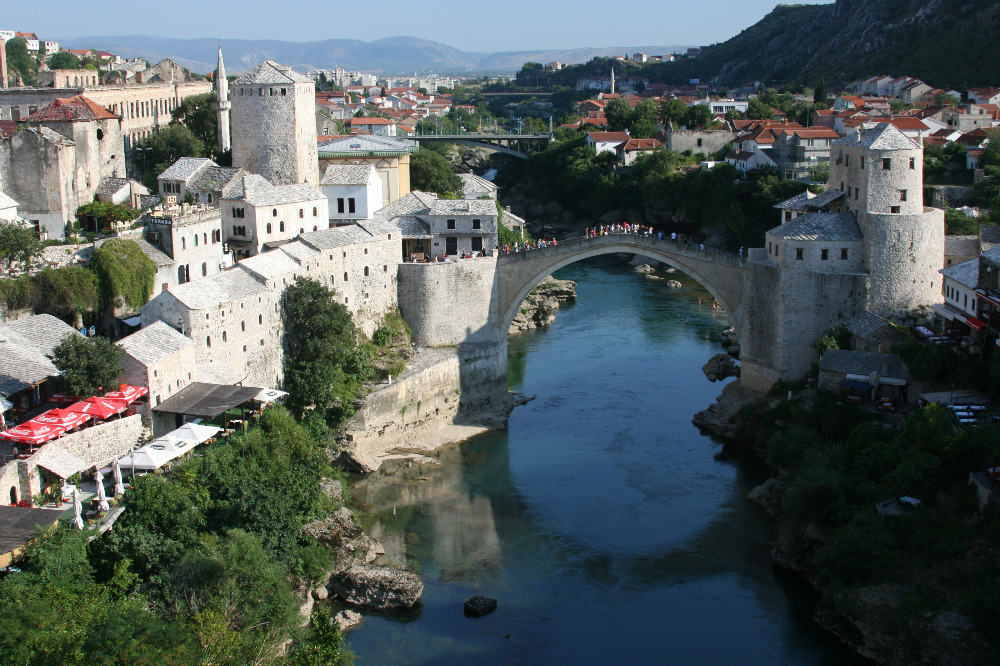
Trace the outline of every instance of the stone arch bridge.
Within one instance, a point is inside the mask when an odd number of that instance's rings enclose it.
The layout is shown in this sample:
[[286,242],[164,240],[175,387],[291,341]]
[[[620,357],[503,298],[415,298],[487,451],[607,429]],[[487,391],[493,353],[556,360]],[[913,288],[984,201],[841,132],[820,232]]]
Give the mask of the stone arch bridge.
[[497,260],[497,298],[499,335],[504,337],[523,300],[544,277],[565,266],[580,260],[605,254],[620,253],[638,254],[662,261],[695,279],[717,299],[728,315],[740,340],[744,338],[744,288],[746,268],[745,259],[736,253],[668,240],[662,240],[637,234],[616,233],[590,238],[583,237],[559,242],[555,245],[499,256]]

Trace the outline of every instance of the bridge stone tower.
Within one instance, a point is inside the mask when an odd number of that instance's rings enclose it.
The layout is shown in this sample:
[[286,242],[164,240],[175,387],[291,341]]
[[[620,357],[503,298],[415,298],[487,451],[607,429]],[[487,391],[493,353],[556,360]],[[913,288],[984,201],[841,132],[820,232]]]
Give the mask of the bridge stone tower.
[[219,43],[216,82],[219,149],[222,154],[231,149],[230,130],[230,122],[229,113],[231,106],[229,95],[228,81],[226,76],[220,39]]
[[232,83],[232,139],[233,165],[260,175],[277,185],[306,183],[320,187],[315,118],[315,84],[311,79],[273,61],[265,61]]

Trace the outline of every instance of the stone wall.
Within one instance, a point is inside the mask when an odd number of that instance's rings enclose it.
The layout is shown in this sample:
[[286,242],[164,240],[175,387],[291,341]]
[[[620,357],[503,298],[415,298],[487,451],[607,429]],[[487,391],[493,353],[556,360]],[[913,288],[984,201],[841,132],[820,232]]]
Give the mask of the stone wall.
[[942,301],[942,277],[939,272],[944,255],[944,213],[941,209],[928,209],[918,214],[868,214],[862,228],[865,238],[868,268],[871,275],[870,309],[877,314],[889,315]]
[[683,152],[689,150],[695,154],[700,153],[709,154],[717,152],[733,141],[735,133],[727,130],[672,130],[665,133],[664,147],[668,150]]
[[[5,505],[9,503],[14,503],[23,499],[30,499],[30,497],[25,497],[23,491],[18,470],[18,460],[15,459],[0,467],[0,503]],[[11,502],[12,498],[12,493],[15,501]]]

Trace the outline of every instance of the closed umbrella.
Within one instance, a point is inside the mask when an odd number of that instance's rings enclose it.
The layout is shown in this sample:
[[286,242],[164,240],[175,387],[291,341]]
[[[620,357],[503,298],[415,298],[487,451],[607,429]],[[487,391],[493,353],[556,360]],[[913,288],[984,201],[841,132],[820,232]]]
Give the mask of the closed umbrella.
[[118,459],[115,459],[112,469],[113,477],[115,482],[114,489],[114,493],[116,497],[124,494],[125,489],[123,483],[122,475]]
[[110,508],[105,492],[103,484],[103,475],[99,469],[95,475],[95,482],[99,509],[102,511],[108,511]]
[[82,505],[79,496],[79,491],[75,487],[72,494],[72,498],[74,510],[74,517],[73,522],[76,527],[81,530],[83,529],[82,510]]

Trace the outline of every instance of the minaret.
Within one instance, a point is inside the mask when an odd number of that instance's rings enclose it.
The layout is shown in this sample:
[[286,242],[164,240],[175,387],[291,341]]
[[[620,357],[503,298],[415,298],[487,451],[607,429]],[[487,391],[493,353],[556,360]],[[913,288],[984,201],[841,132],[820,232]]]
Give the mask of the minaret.
[[218,61],[216,80],[218,126],[219,149],[221,154],[231,149],[229,111],[231,107],[229,96],[228,81],[226,77],[221,47],[221,40],[219,40]]
[[611,95],[615,94],[615,74],[613,66],[611,69],[610,93]]

